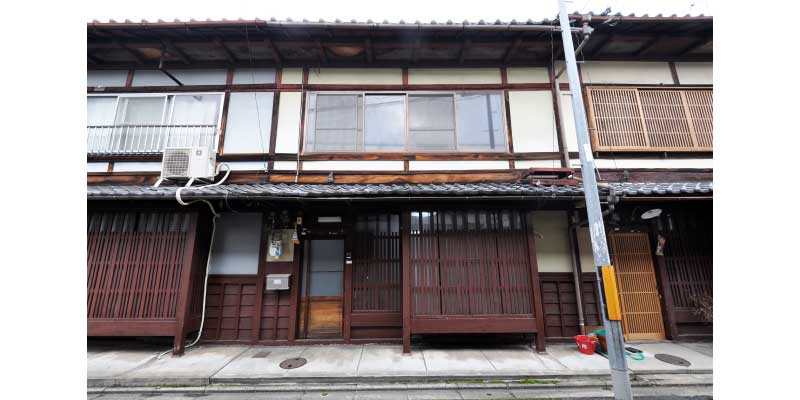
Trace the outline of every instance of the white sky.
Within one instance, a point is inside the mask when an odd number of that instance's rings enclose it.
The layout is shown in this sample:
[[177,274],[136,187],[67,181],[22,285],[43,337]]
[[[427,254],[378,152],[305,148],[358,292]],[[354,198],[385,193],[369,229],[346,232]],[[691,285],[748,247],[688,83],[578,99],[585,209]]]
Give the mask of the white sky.
[[[90,0],[84,8],[87,22],[96,19],[103,21],[114,19],[121,22],[127,19],[137,22],[142,19],[153,21],[160,19],[170,21],[176,18],[183,20],[193,18],[198,20],[213,19],[251,19],[256,18],[267,19],[274,17],[279,20],[293,19],[297,21],[304,19],[315,21],[321,18],[330,21],[337,19],[381,22],[385,19],[393,23],[402,19],[406,22],[429,22],[433,19],[439,22],[450,20],[460,22],[466,19],[475,22],[482,19],[493,23],[497,18],[502,21],[553,18],[557,15],[557,0],[480,0],[443,1],[427,0],[370,0],[286,0],[280,1],[268,0],[254,1],[232,0],[198,1],[140,0],[131,2]],[[612,13],[621,12],[625,15],[631,13],[656,15],[660,13],[667,15],[675,14],[712,15],[712,0],[574,0],[567,3],[568,11],[573,11],[601,13],[607,7],[612,7]]]

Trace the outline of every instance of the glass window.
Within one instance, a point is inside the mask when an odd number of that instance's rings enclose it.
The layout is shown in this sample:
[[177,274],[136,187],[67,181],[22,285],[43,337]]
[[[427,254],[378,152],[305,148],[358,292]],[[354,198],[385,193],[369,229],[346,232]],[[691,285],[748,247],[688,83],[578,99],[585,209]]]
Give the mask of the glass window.
[[219,116],[221,96],[217,95],[178,95],[174,97],[170,124],[175,125],[216,125]]
[[87,125],[92,126],[113,125],[115,116],[117,97],[108,97],[92,96],[87,98]]
[[120,106],[117,113],[117,124],[161,124],[164,112],[165,97],[124,97],[120,99]]
[[230,94],[223,153],[267,153],[269,149],[271,122],[273,105],[273,92],[240,92]]
[[453,103],[453,95],[448,94],[444,95],[408,95],[409,150],[455,150],[455,129]]
[[362,127],[362,117],[361,112],[363,99],[363,95],[336,94],[330,95],[317,94],[314,108],[309,111],[315,115],[314,125],[310,127],[313,131],[312,150],[322,152],[328,151],[335,152],[350,152],[361,151],[363,146]]
[[403,151],[405,147],[404,123],[405,105],[405,95],[368,95],[365,99],[365,128],[364,151]]
[[503,126],[502,109],[502,102],[499,94],[474,93],[476,94],[457,94],[455,98],[458,130],[458,150],[475,150],[492,151],[505,150],[505,138]]

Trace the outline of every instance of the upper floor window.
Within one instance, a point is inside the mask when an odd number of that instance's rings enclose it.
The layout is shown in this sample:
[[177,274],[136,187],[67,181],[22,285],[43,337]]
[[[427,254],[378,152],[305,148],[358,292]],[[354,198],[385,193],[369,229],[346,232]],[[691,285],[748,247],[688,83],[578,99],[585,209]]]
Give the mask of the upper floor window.
[[590,87],[588,91],[589,109],[594,151],[713,151],[713,91],[709,89],[680,89],[613,87]]
[[502,95],[494,92],[478,92],[474,93],[423,93],[405,94],[383,93],[309,93],[308,103],[305,152],[444,152],[470,151],[507,152]]
[[87,112],[88,152],[92,154],[142,154],[159,153],[166,147],[216,147],[217,133],[220,122],[222,99],[222,94],[214,93],[195,94],[97,95],[90,95],[87,99]]

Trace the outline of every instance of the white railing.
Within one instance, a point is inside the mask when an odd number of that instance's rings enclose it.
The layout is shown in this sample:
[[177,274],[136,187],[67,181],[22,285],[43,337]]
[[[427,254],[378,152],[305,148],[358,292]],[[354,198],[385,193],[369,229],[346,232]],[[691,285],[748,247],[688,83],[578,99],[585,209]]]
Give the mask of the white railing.
[[161,153],[167,147],[206,147],[213,149],[216,143],[217,125],[171,125],[149,124],[126,124],[124,125],[101,125],[87,126],[88,139],[87,152],[91,155],[119,154],[132,155]]

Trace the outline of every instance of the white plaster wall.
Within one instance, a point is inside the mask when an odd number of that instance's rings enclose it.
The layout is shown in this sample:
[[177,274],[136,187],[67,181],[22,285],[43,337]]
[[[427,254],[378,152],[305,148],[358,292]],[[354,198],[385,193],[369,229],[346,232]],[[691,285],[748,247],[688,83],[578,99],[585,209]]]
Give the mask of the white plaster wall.
[[560,168],[561,166],[560,160],[516,160],[515,163],[515,169],[540,168]]
[[113,168],[113,172],[142,172],[161,171],[161,162],[115,162]]
[[552,93],[548,91],[509,91],[509,102],[513,143],[515,152],[543,152],[558,151],[558,141],[553,108]]
[[128,70],[87,70],[87,87],[124,87],[127,79]]
[[389,171],[403,171],[403,161],[303,161],[303,171]]
[[278,115],[278,122],[276,140],[276,147],[275,149],[277,153],[296,153],[298,149],[299,134],[301,115],[301,92],[282,92],[280,96]]
[[288,170],[295,171],[296,171],[297,167],[297,162],[295,161],[275,161],[273,165],[273,170],[282,171]]
[[161,71],[157,70],[136,70],[133,75],[132,86],[136,87],[145,86],[176,86],[178,84]]
[[175,69],[168,71],[185,85],[225,85],[227,78],[227,69]]
[[713,168],[713,159],[621,159],[595,159],[596,168]]
[[104,162],[100,162],[102,163],[87,163],[87,172],[107,172],[108,168],[108,163]]
[[413,171],[440,170],[484,170],[505,169],[509,169],[509,165],[508,161],[502,160],[479,160],[475,161],[471,160],[465,161],[409,161],[409,170]]
[[[592,61],[582,64],[581,70],[584,83],[589,84],[674,84],[668,62],[625,62],[603,61]],[[567,82],[566,72],[561,77]]]
[[501,83],[500,68],[434,68],[426,69],[422,69],[409,69],[408,74],[408,78],[409,84],[478,84]]
[[676,70],[680,84],[713,84],[713,63],[709,62],[677,62],[675,64]]
[[273,68],[236,68],[234,71],[233,79],[232,83],[236,85],[243,84],[269,84],[275,82],[276,70]]
[[251,161],[249,162],[224,162],[229,166],[232,171],[263,171],[267,169],[267,161]]
[[536,255],[539,272],[572,272],[572,265],[569,245],[567,216],[565,212],[557,211],[536,211],[533,216],[533,230],[541,235],[535,235],[536,251]]
[[229,275],[256,274],[258,269],[261,234],[262,217],[261,213],[223,213],[217,223],[217,229],[210,261],[209,274],[224,274]]
[[506,69],[508,83],[549,83],[549,76],[547,68],[537,67],[512,67]]
[[577,228],[577,242],[580,254],[581,272],[595,272],[596,270],[594,263],[591,241],[588,227]]
[[320,69],[310,69],[309,74],[309,84],[402,84],[402,69],[396,68],[324,68]]
[[230,94],[228,116],[226,126],[223,153],[265,153],[269,151],[271,122],[273,103],[273,92],[236,92]]
[[572,104],[572,95],[567,91],[562,91],[560,104],[561,118],[561,124],[565,137],[567,150],[571,152],[578,152],[576,131],[575,127]]
[[302,68],[285,68],[282,70],[281,83],[284,84],[302,84],[302,79],[303,73]]

